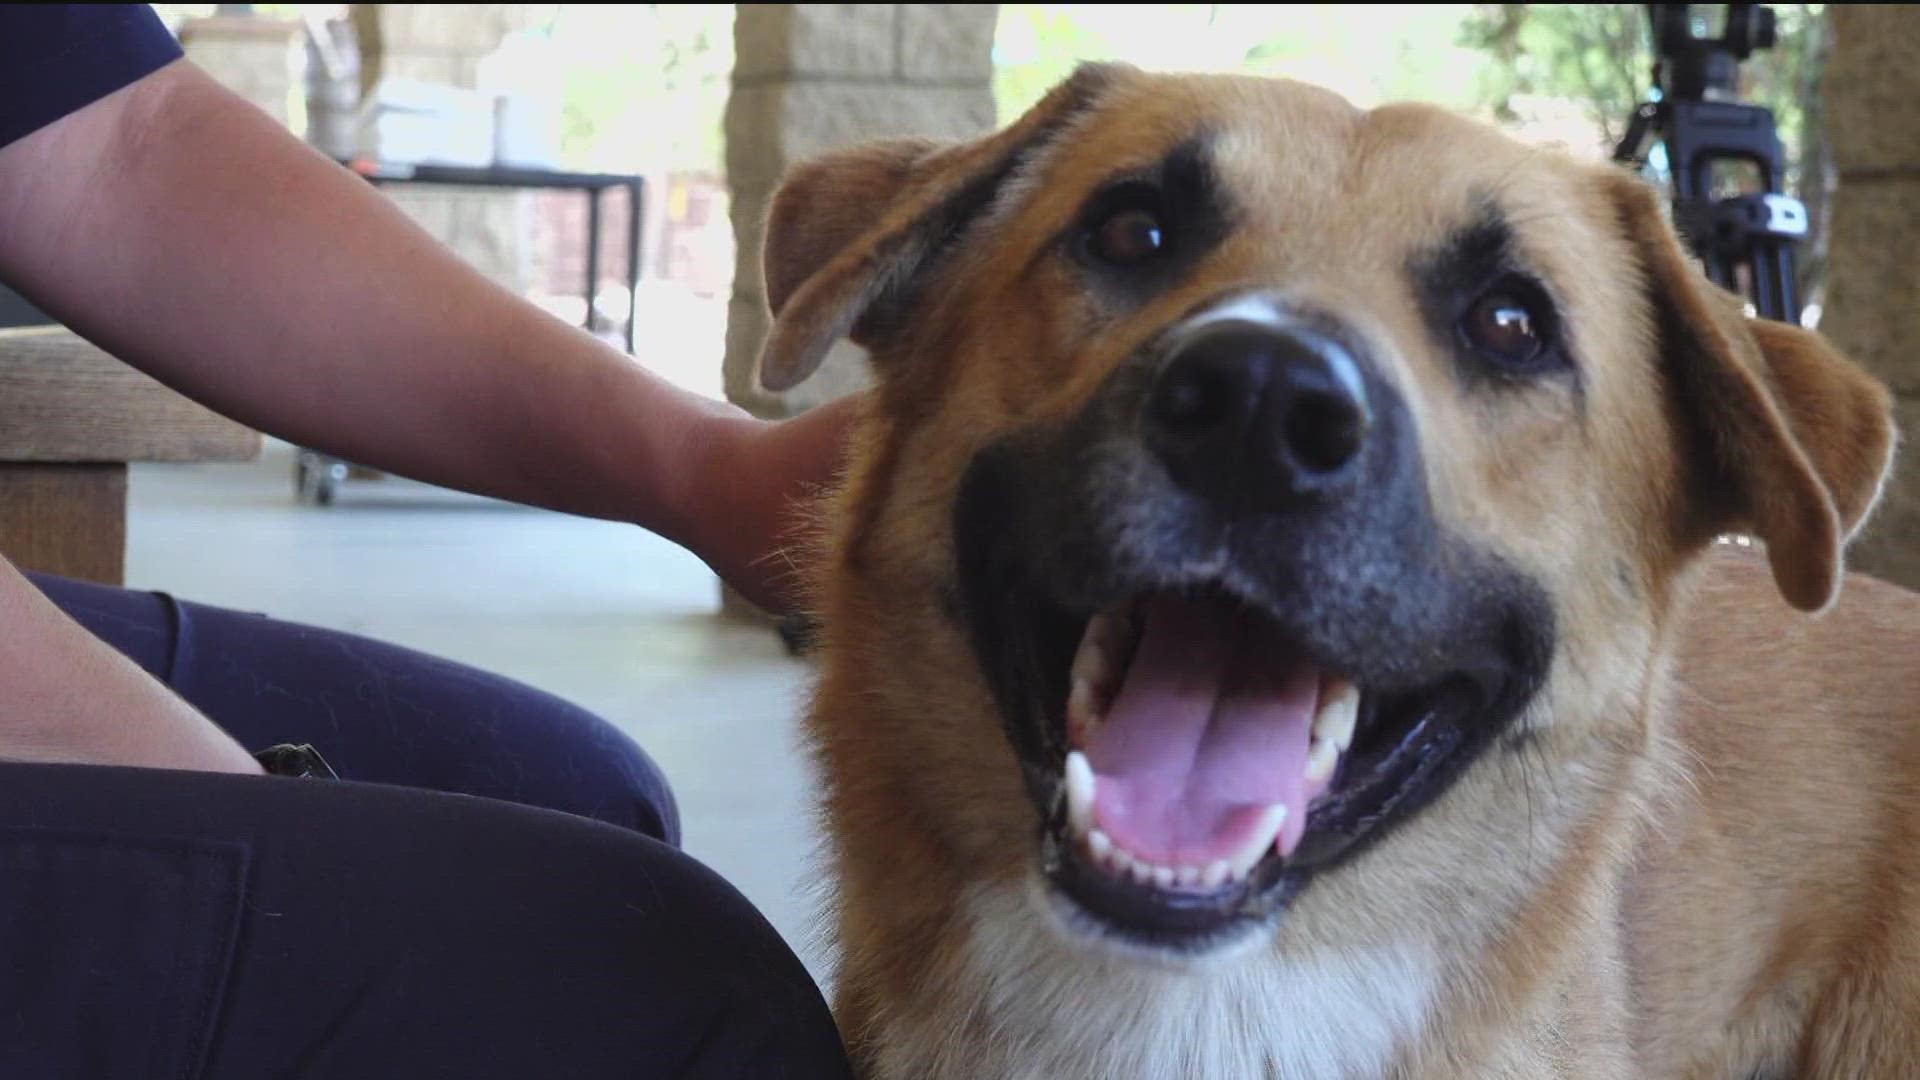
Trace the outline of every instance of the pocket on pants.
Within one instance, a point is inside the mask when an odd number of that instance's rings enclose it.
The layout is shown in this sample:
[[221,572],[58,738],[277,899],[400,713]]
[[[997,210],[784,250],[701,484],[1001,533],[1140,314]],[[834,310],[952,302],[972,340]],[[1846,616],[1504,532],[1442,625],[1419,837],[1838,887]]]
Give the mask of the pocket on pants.
[[57,1080],[190,1080],[199,1075],[218,1016],[238,937],[250,854],[246,843],[119,836],[23,827],[0,827],[0,1076]]

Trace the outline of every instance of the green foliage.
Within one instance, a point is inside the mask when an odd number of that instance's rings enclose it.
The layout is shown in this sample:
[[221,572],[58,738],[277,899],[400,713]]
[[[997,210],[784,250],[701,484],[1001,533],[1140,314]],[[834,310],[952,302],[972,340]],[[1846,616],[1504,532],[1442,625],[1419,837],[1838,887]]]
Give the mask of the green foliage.
[[1781,4],[1773,6],[1777,16],[1779,45],[1744,65],[1746,82],[1742,92],[1753,102],[1765,105],[1774,111],[1790,161],[1788,183],[1797,185],[1806,181],[1798,175],[1800,164],[1819,149],[1808,145],[1809,138],[1817,138],[1819,109],[1818,84],[1829,42],[1824,4]]
[[1525,95],[1577,101],[1604,141],[1617,142],[1637,104],[1645,97],[1649,69],[1644,10],[1641,5],[1617,4],[1485,4],[1461,26],[1460,42],[1484,51],[1495,61],[1482,88],[1482,100],[1502,121],[1518,120],[1515,99]]
[[[1503,120],[1517,119],[1516,101],[1525,95],[1578,102],[1594,126],[1597,135],[1611,145],[1622,136],[1635,105],[1647,99],[1651,89],[1652,55],[1646,8],[1639,4],[1482,4],[1461,27],[1460,42],[1485,52],[1495,61],[1481,101]],[[1795,182],[1816,82],[1824,5],[1775,5],[1779,40],[1775,48],[1758,53],[1742,64],[1742,99],[1773,109],[1789,161],[1789,182]]]
[[[996,45],[996,92],[1003,120],[1022,112],[1083,59],[1119,59],[1153,69],[1240,72],[1298,78],[1328,86],[1364,105],[1391,98],[1427,100],[1518,124],[1526,110],[1556,103],[1573,105],[1591,128],[1593,145],[1611,147],[1650,90],[1651,58],[1643,4],[1312,5],[1004,5]],[[1795,180],[1818,68],[1823,4],[1775,5],[1780,43],[1743,64],[1747,98],[1775,110]]]
[[1472,5],[1423,4],[1354,6],[1329,4],[1263,5],[1045,5],[1004,4],[995,48],[996,94],[1002,119],[1016,117],[1083,60],[1116,59],[1150,69],[1253,74],[1301,79],[1332,89],[1363,105],[1390,99],[1420,99],[1466,108],[1476,104],[1473,91],[1489,58],[1455,41],[1459,24],[1473,13]]
[[722,164],[722,122],[733,67],[732,4],[597,5],[561,4],[543,33],[557,54],[567,59],[560,78],[564,105],[562,151],[570,166],[621,171],[654,170],[720,171]]
[[1002,4],[995,45],[994,92],[1002,120],[1014,118],[1038,101],[1050,88],[1069,75],[1080,60],[1112,58],[1112,45],[1075,7],[1056,5]]

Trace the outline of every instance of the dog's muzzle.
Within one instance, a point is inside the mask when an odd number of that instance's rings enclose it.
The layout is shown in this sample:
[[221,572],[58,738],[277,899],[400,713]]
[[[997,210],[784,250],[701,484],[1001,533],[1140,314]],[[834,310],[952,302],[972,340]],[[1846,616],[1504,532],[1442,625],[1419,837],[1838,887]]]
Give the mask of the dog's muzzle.
[[977,454],[963,481],[954,519],[960,604],[975,650],[1045,823],[1039,865],[1060,903],[1096,934],[1191,954],[1271,921],[1314,874],[1343,860],[1436,797],[1532,694],[1550,653],[1551,613],[1534,583],[1438,526],[1406,404],[1367,356],[1365,337],[1335,318],[1243,295],[1204,307],[1140,346],[1064,426],[1017,433]]

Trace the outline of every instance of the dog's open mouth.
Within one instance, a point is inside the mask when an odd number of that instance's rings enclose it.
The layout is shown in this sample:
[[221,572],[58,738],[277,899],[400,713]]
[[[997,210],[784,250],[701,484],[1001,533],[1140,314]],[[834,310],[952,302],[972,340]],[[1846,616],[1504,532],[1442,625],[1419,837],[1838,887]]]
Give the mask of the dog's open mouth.
[[1151,591],[1102,611],[1085,622],[1077,641],[1035,642],[1038,654],[1064,657],[1065,679],[1048,679],[1063,754],[1045,842],[1047,879],[1106,932],[1151,945],[1193,952],[1274,914],[1316,869],[1340,858],[1383,823],[1431,797],[1483,740],[1475,725],[1463,723],[1488,704],[1487,686],[1464,671],[1414,691],[1374,695],[1339,671],[1317,663],[1272,617],[1219,589]]
[[1254,614],[1218,599],[1155,594],[1125,609],[1105,612],[1091,621],[1073,662],[1066,714],[1068,745],[1064,781],[1070,838],[1098,869],[1161,891],[1203,892],[1242,882],[1264,857],[1287,855],[1301,840],[1308,803],[1325,789],[1352,737],[1359,692],[1348,683],[1300,659]]

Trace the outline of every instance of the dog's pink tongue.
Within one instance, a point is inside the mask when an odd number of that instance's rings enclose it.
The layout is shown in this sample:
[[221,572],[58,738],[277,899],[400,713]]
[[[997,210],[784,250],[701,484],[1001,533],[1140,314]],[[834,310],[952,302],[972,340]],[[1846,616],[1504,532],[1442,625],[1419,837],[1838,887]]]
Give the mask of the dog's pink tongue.
[[1157,594],[1144,604],[1142,636],[1120,691],[1084,749],[1097,779],[1093,823],[1137,859],[1171,867],[1202,866],[1230,857],[1248,843],[1266,807],[1277,802],[1289,808],[1279,847],[1288,853],[1303,833],[1310,790],[1304,776],[1319,680],[1314,668],[1289,652],[1264,623],[1224,602]]

